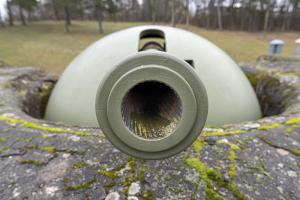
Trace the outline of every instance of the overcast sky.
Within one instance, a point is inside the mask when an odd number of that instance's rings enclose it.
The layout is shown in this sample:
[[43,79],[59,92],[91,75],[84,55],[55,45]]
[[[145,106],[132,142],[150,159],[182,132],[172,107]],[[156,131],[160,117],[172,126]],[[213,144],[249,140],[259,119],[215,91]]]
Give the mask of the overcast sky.
[[2,16],[5,16],[6,10],[4,7],[4,6],[6,2],[6,0],[0,0],[0,11]]

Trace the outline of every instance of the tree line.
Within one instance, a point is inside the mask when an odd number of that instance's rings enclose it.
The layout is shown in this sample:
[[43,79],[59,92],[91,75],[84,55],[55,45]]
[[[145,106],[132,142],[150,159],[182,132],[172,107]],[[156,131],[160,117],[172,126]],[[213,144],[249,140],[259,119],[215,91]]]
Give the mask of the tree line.
[[19,20],[22,25],[26,26],[28,22],[40,20],[64,20],[65,28],[66,33],[70,31],[69,27],[72,25],[72,20],[94,20],[98,21],[99,27],[99,33],[103,33],[103,20],[112,21],[137,21],[157,23],[169,23],[174,26],[179,23],[192,24],[210,29],[229,30],[239,30],[255,32],[256,31],[300,31],[300,0],[284,0],[280,1],[274,0],[144,0],[140,1],[136,0],[46,0],[42,1],[38,0],[6,0],[7,19],[0,18],[0,24],[2,27],[9,26],[13,26],[15,20]]

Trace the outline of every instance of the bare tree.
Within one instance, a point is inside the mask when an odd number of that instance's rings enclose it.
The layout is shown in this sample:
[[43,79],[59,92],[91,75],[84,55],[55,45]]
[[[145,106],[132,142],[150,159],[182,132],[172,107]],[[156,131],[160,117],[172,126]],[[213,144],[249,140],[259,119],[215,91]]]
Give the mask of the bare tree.
[[240,13],[241,17],[241,21],[240,28],[241,30],[245,30],[246,18],[247,13],[246,12],[246,8],[245,3],[243,0],[241,3],[241,7],[240,11],[241,15]]
[[[300,14],[299,6],[300,0],[286,0],[282,1],[274,0],[226,0],[226,5],[224,0],[142,0],[142,2],[137,0],[42,0],[7,0],[8,25],[12,26],[14,17],[19,18],[24,26],[29,20],[32,12],[32,19],[37,19],[34,13],[38,13],[42,19],[54,19],[58,20],[64,16],[66,32],[70,31],[71,19],[84,20],[84,19],[97,20],[99,27],[99,33],[103,33],[103,25],[102,23],[104,19],[110,19],[124,21],[146,21],[154,23],[161,22],[169,22],[173,27],[178,23],[184,23],[188,25],[191,23],[195,25],[203,26],[207,28],[223,30],[226,29],[234,29],[252,31],[263,31],[264,36],[269,30],[300,30]],[[192,2],[197,4],[196,16],[189,15],[189,6]],[[33,7],[34,2],[39,2],[38,6]],[[42,2],[48,2],[43,5]],[[16,6],[12,8],[13,3]]]
[[23,10],[22,4],[19,4],[18,7],[19,11],[19,15],[22,25],[25,26],[27,25],[25,19],[24,15]]
[[[248,31],[251,31],[252,29],[253,18],[252,9],[253,1],[249,0],[248,3]],[[257,10],[255,9],[254,8],[255,11],[254,12]]]
[[104,2],[101,0],[94,0],[94,5],[97,17],[98,25],[98,31],[101,35],[104,31],[103,26],[103,18]]
[[228,11],[230,14],[229,18],[230,16],[230,27],[233,28],[235,24],[235,11],[234,6],[237,2],[237,0],[232,0],[231,4],[228,9]]
[[186,25],[189,25],[190,23],[190,15],[189,10],[190,0],[186,0]]
[[11,6],[11,2],[12,1],[8,0],[6,2],[7,13],[8,11],[8,16],[9,26],[14,26],[14,22]]
[[24,13],[24,10],[26,10],[28,14],[29,12],[29,18],[31,15],[32,10],[33,12],[34,7],[38,6],[37,5],[37,0],[12,0],[12,4],[13,3],[18,6],[19,17],[22,25],[25,26],[27,25],[26,20]]
[[76,2],[78,11],[79,13],[80,19],[83,20],[84,18],[84,9],[82,4],[82,0],[77,0]]
[[[184,1],[180,0],[172,0],[170,1],[171,11],[171,24],[174,28],[176,26],[177,22],[183,22],[184,20],[186,9],[184,5],[185,0]],[[178,18],[179,14],[181,14],[180,16],[182,17]]]
[[[127,15],[126,9],[127,5],[121,2],[117,2],[116,0],[102,0],[102,6],[103,4],[102,8],[103,12],[104,10],[110,15],[111,15],[112,18],[115,23],[117,19],[116,20],[116,15],[119,10],[119,6],[120,8],[121,6],[122,10],[125,10],[124,14]],[[126,16],[123,18],[128,18],[128,16]]]
[[59,3],[59,7],[60,5],[63,9],[64,13],[64,27],[66,33],[70,32],[70,28],[69,28],[72,23],[71,24],[71,20],[70,9],[69,11],[72,1],[70,0],[61,0],[58,2],[56,3]]
[[218,29],[221,30],[223,29],[223,25],[222,12],[221,8],[222,0],[217,0],[217,10],[218,24]]
[[[263,32],[263,36],[265,39],[268,30],[268,26],[270,13],[271,7],[271,0],[267,0],[267,6],[266,11],[264,17],[264,25]],[[261,3],[262,5],[262,2]]]
[[209,3],[207,11],[207,28],[211,28],[211,17],[212,13],[215,13],[213,12],[215,0],[210,0]]
[[64,6],[64,11],[65,25],[65,32],[70,32],[69,26],[71,25],[71,22],[69,10],[68,6]]
[[157,1],[155,0],[150,0],[150,7],[151,15],[152,23],[155,24],[156,22],[156,13],[157,7],[156,9],[157,3]]
[[300,0],[290,0],[292,7],[292,12],[290,12],[290,14],[288,18],[287,23],[288,30],[292,29],[291,28],[292,22],[294,17],[295,17],[297,9],[299,5]]
[[157,1],[155,0],[143,0],[143,13],[144,17],[143,15],[144,20],[151,21],[154,25],[156,22],[157,5]]
[[54,13],[55,20],[60,20],[59,13],[58,14],[58,9],[57,2],[56,1],[58,0],[51,0],[51,4],[53,11],[53,15]]
[[25,26],[27,25],[24,14],[24,8],[28,2],[23,0],[13,0],[12,2],[18,6],[19,17],[22,25]]
[[284,0],[284,4],[282,9],[283,13],[282,25],[281,26],[281,31],[285,31],[287,27],[287,22],[289,14],[289,4],[287,4],[287,0]]
[[175,22],[176,12],[175,14],[176,10],[175,5],[175,1],[173,0],[171,2],[171,24],[174,28],[176,25],[176,20]]

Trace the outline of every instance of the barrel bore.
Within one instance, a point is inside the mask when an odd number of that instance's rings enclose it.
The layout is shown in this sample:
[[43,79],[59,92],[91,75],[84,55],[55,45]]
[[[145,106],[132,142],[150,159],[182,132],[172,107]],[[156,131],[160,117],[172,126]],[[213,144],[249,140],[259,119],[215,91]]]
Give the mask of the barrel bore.
[[182,113],[182,104],[180,98],[176,92],[176,91],[167,85],[161,82],[155,81],[146,81],[148,82],[143,82],[136,85],[129,90],[123,99],[121,107],[122,117],[125,124],[128,129],[134,134],[145,139],[159,139],[164,138],[170,135],[175,131],[178,124],[180,120]]

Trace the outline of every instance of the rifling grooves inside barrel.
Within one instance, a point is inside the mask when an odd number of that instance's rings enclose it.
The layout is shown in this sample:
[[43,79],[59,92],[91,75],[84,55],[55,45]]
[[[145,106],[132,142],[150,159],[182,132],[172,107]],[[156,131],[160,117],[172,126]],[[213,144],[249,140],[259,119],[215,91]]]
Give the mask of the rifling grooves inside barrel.
[[156,81],[148,81],[137,84],[129,90],[123,99],[121,107],[122,117],[125,124],[128,129],[133,133],[142,138],[147,139],[160,139],[166,137],[174,132],[180,120],[182,113],[182,106],[180,98],[175,91],[170,87],[163,83]]

